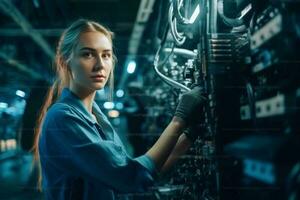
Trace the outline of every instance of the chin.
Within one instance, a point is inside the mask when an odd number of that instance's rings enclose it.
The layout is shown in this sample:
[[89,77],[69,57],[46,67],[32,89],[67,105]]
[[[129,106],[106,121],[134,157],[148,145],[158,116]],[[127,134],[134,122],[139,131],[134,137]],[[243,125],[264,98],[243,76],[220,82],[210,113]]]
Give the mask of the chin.
[[105,86],[105,84],[103,83],[98,83],[92,86],[92,88],[94,88],[96,90],[100,90],[104,88]]
[[88,87],[91,89],[97,91],[95,90],[100,90],[104,88],[106,84],[106,81],[102,81],[104,82],[90,82]]

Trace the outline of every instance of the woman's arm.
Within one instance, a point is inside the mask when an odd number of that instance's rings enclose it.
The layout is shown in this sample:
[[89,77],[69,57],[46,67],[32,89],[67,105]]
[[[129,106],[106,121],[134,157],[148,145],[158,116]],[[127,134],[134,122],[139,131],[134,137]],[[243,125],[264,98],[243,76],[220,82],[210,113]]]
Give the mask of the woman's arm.
[[184,155],[191,146],[193,144],[191,140],[189,138],[188,139],[184,133],[182,134],[181,134],[175,146],[167,160],[162,167],[160,171],[161,174],[163,174],[169,170],[178,160],[182,155]]
[[[203,90],[199,87],[195,87],[190,91],[182,95],[182,96],[177,106],[173,119],[164,131],[158,140],[151,148],[146,154],[153,160],[156,167],[157,171],[161,171],[165,163],[168,159],[171,153],[177,142],[179,137],[182,133],[188,122],[194,118],[199,110],[203,104],[205,99],[201,94]],[[175,148],[176,152],[179,152],[179,147],[181,147],[181,144]],[[171,160],[167,164],[171,164],[175,157],[174,158],[172,154]]]
[[167,127],[162,134],[155,144],[150,148],[146,154],[150,157],[151,157],[155,164],[157,171],[160,171],[170,155],[174,147],[177,142],[180,135],[185,127],[185,123],[182,119],[175,116]]

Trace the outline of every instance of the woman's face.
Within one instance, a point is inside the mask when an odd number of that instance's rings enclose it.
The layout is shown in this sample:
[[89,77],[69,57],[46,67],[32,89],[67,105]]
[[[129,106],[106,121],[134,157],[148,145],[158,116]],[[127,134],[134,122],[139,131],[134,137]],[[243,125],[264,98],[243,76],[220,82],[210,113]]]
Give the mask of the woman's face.
[[105,86],[111,72],[113,65],[113,58],[112,45],[110,41],[103,33],[97,32],[87,32],[81,34],[79,42],[75,49],[69,63],[70,70],[71,68],[72,79],[70,83],[72,88],[79,91],[84,90],[93,92],[93,91],[101,89]]

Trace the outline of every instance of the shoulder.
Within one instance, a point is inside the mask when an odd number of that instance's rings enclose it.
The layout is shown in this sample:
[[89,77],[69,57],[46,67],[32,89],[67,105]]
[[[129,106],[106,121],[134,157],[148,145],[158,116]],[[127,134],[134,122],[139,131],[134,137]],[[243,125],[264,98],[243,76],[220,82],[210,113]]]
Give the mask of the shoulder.
[[57,133],[59,131],[61,132],[66,131],[69,133],[75,133],[75,134],[79,133],[86,132],[86,130],[92,131],[92,126],[83,118],[81,116],[72,106],[64,103],[56,103],[51,106],[51,107],[47,112],[47,113],[44,119],[43,126],[43,130],[46,131],[53,131]]
[[54,122],[58,124],[65,123],[73,119],[76,119],[81,121],[81,117],[78,114],[75,108],[74,108],[66,103],[56,103],[52,105],[48,110],[45,117],[45,121],[49,121]]
[[74,109],[69,105],[65,103],[56,103],[54,104],[49,108],[47,112],[47,116],[58,117],[63,116],[74,113]]

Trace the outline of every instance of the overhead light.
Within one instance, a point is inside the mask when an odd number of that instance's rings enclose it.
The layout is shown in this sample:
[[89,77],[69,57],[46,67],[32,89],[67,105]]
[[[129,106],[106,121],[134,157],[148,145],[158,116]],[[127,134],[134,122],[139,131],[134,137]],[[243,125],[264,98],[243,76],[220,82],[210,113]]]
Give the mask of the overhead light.
[[134,61],[130,61],[127,66],[127,72],[130,74],[134,73],[136,66],[136,62]]
[[189,23],[192,24],[194,23],[200,12],[200,8],[199,4],[198,4],[191,17],[189,20]]
[[124,91],[122,89],[118,89],[116,92],[116,96],[119,97],[123,97],[124,95]]
[[25,92],[21,91],[22,90],[17,90],[16,93],[16,95],[23,98],[24,96],[25,98]]
[[4,102],[0,102],[0,108],[7,108],[8,106],[8,104]]
[[112,102],[105,102],[103,105],[105,109],[113,109],[114,107],[114,103]]

